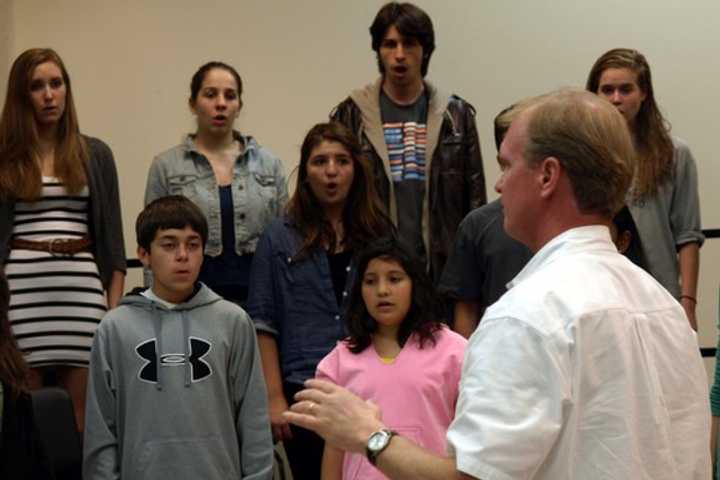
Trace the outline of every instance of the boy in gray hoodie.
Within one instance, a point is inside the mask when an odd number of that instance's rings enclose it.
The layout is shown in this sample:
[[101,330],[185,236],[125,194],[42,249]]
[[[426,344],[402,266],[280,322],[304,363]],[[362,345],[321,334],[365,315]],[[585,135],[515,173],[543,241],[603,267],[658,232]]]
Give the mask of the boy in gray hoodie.
[[170,196],[153,201],[139,215],[136,225],[139,258],[154,274],[152,289],[137,290],[123,298],[118,306],[105,316],[95,335],[91,356],[87,400],[83,471],[85,479],[270,479],[272,475],[273,446],[266,402],[266,392],[253,324],[242,308],[221,298],[197,280],[202,262],[208,226],[202,212],[184,196]]

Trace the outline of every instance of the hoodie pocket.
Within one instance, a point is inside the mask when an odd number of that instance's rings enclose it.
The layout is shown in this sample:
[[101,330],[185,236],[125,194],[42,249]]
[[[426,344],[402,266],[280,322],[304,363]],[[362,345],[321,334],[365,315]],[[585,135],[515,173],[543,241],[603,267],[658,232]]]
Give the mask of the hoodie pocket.
[[145,443],[136,464],[135,473],[128,478],[143,479],[204,478],[235,479],[240,478],[238,460],[231,458],[230,450],[233,446],[219,436],[211,436],[198,438],[182,439],[154,440]]

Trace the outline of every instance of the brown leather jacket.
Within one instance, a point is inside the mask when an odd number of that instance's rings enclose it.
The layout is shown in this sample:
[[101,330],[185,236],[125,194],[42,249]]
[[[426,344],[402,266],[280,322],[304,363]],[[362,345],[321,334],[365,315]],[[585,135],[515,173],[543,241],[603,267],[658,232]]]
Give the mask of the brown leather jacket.
[[[430,84],[426,83],[429,99],[427,125],[427,174],[426,196],[423,208],[423,232],[429,263],[429,272],[433,281],[437,283],[452,247],[458,226],[468,212],[486,203],[485,182],[479,141],[475,123],[475,110],[471,105],[455,95],[443,95]],[[349,127],[359,138],[373,170],[376,187],[380,196],[388,207],[389,213],[395,223],[397,218],[393,186],[389,179],[389,157],[383,134],[379,103],[381,83],[380,79],[374,83],[353,92],[331,112],[330,117]]]

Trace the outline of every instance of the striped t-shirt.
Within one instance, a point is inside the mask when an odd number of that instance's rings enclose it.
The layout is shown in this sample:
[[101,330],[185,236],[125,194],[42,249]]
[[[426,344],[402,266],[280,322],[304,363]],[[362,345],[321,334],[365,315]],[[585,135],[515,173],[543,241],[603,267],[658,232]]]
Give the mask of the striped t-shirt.
[[412,105],[397,105],[383,91],[380,96],[380,107],[385,140],[389,155],[390,168],[398,214],[398,230],[400,237],[421,259],[425,259],[425,250],[422,233],[422,210],[425,194],[426,164],[427,122],[428,98],[424,93]]

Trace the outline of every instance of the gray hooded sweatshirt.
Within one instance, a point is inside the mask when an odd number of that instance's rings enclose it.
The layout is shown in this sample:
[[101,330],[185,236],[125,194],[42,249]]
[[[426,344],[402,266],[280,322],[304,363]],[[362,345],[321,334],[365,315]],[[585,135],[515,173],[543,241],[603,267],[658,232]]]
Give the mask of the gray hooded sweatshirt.
[[203,284],[190,300],[169,309],[141,295],[133,294],[124,297],[118,306],[106,315],[96,332],[92,349],[87,397],[83,471],[85,479],[172,479],[270,479],[272,475],[273,446],[269,422],[265,387],[253,324],[241,308],[222,299]]

